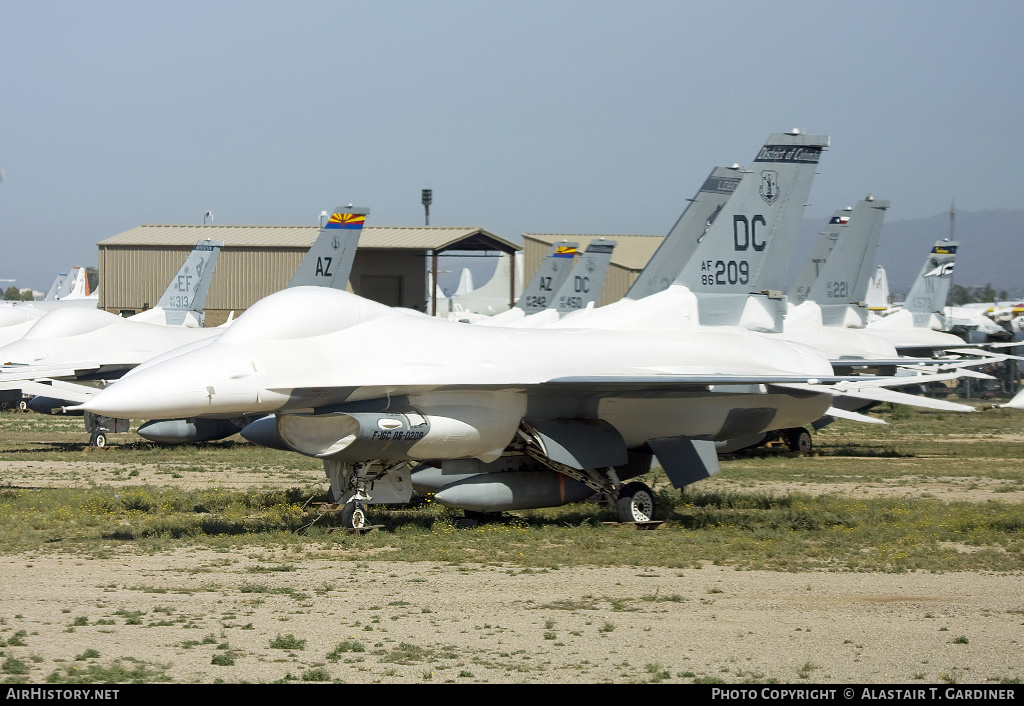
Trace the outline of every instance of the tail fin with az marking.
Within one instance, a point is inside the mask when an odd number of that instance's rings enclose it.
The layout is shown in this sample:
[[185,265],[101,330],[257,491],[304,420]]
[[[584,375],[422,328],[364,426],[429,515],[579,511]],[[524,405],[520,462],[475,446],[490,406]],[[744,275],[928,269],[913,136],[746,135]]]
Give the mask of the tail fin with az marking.
[[554,304],[554,298],[571,272],[574,260],[578,252],[578,243],[565,241],[552,244],[548,255],[541,263],[530,282],[514,306],[524,311],[527,315],[542,311]]
[[483,317],[473,322],[477,325],[492,326],[504,326],[522,320],[526,317],[554,307],[556,295],[572,271],[574,260],[578,252],[578,242],[560,241],[552,244],[548,254],[542,262],[514,306],[510,309],[491,316]]
[[601,238],[593,239],[587,246],[583,254],[578,257],[576,263],[556,293],[550,300],[549,306],[540,312],[529,315],[522,315],[514,321],[510,318],[519,309],[492,316],[487,325],[506,325],[514,327],[540,327],[554,323],[567,314],[591,309],[601,296],[613,252],[618,241]]
[[351,272],[355,254],[366,217],[370,209],[349,207],[336,208],[301,262],[287,287],[308,286],[321,286],[345,290]]

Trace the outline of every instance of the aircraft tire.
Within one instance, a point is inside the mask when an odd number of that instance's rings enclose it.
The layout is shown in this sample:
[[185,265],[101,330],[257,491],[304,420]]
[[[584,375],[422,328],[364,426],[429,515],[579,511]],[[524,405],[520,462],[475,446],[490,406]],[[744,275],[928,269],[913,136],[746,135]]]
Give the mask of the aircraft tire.
[[106,435],[102,432],[96,432],[92,434],[90,441],[90,445],[96,447],[101,448],[105,447],[107,443],[107,439]]
[[812,450],[813,446],[812,438],[810,432],[803,428],[795,428],[790,430],[787,435],[787,445],[791,451],[807,454]]
[[350,501],[344,505],[341,514],[341,521],[343,526],[348,529],[358,529],[368,526],[365,508],[362,503],[355,501]]
[[618,501],[616,503],[616,514],[620,522],[646,522],[654,519],[655,511],[655,504],[653,491],[645,484],[641,482],[631,482],[621,488]]

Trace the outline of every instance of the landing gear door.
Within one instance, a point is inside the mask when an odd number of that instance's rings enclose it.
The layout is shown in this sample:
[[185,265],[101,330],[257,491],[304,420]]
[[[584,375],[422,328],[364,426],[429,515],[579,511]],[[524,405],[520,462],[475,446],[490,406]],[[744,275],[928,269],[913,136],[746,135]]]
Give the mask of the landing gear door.
[[390,472],[380,478],[373,480],[367,488],[367,492],[370,497],[369,504],[402,504],[410,502],[412,494],[411,474],[408,468]]
[[126,419],[119,419],[95,414],[85,411],[84,414],[84,419],[86,430],[90,434],[99,432],[114,433],[124,433],[129,431],[130,424],[130,420]]

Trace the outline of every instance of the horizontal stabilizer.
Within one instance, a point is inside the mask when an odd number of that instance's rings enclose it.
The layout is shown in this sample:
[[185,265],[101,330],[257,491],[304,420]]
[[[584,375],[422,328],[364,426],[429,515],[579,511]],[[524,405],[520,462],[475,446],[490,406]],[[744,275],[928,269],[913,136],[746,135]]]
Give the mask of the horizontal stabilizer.
[[883,420],[835,407],[831,407],[826,411],[825,416],[847,419],[848,420],[867,423],[887,425],[888,423]]
[[1020,409],[1024,410],[1024,387],[1007,403],[1002,405],[998,405],[998,407]]
[[[963,412],[974,412],[975,408],[968,405],[899,392],[869,383],[868,385],[836,385],[829,389],[832,394],[861,399],[948,411]],[[813,385],[799,384],[779,384],[783,388],[823,391],[822,387]],[[889,383],[906,385],[915,384],[919,379],[933,379],[940,376],[919,376],[919,378],[903,378],[902,383]]]

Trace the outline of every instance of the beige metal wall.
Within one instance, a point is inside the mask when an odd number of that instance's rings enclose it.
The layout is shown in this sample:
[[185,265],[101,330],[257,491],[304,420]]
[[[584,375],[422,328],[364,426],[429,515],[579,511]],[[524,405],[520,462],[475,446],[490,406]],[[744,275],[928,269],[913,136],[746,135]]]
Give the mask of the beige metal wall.
[[[308,248],[260,247],[223,247],[217,262],[205,307],[207,327],[224,323],[231,311],[237,316],[261,298],[286,287]],[[192,248],[181,246],[101,246],[99,250],[99,307],[110,312],[139,311],[155,306]],[[361,277],[396,277],[400,278],[401,306],[424,311],[426,294],[426,262],[422,252],[381,250],[357,250],[349,290],[359,294]]]
[[[155,306],[191,250],[191,247],[105,246],[99,248],[99,308],[117,313],[123,310],[140,310]],[[224,247],[221,252],[213,276],[206,304],[206,310],[242,311],[264,296],[284,288],[300,262],[305,250],[293,248]]]

